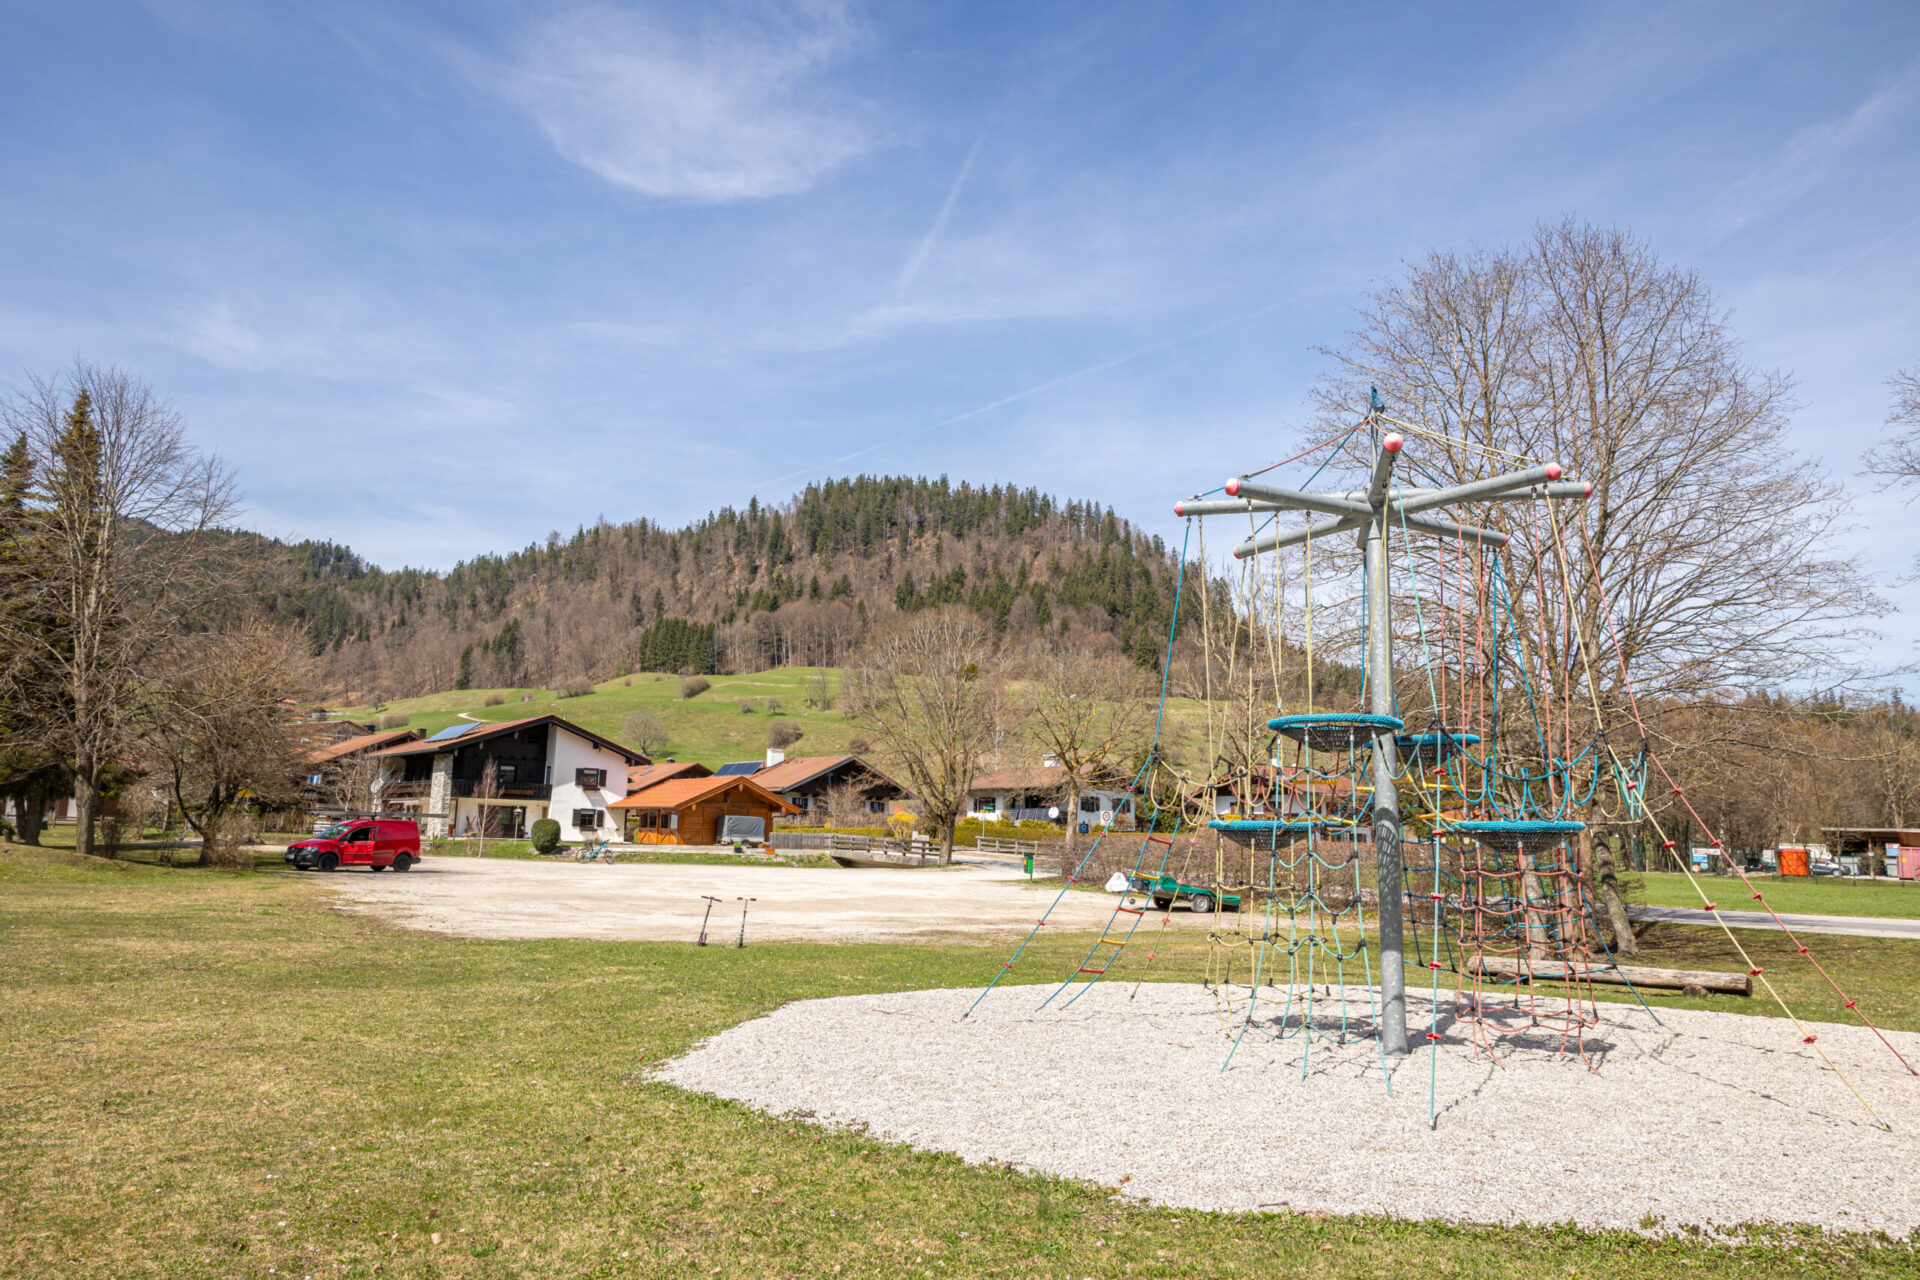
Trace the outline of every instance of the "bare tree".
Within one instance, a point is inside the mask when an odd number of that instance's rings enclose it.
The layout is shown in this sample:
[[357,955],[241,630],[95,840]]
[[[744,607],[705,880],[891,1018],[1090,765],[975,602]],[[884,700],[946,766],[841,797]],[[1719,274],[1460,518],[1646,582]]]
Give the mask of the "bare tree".
[[235,847],[236,823],[250,805],[295,802],[308,747],[292,705],[306,695],[310,666],[295,635],[259,622],[247,622],[227,632],[200,632],[178,637],[154,657],[131,728],[138,730],[138,747],[190,827],[202,837],[202,862],[217,865],[244,864]]
[[1378,386],[1393,412],[1439,434],[1412,439],[1408,454],[1447,484],[1511,470],[1515,456],[1557,461],[1595,490],[1561,526],[1529,504],[1495,504],[1481,522],[1509,533],[1508,584],[1542,583],[1544,596],[1557,598],[1563,571],[1575,593],[1573,651],[1565,651],[1565,617],[1523,619],[1544,663],[1557,670],[1580,669],[1579,645],[1605,657],[1593,674],[1616,693],[1621,662],[1643,696],[1680,698],[1833,673],[1862,635],[1858,620],[1884,608],[1855,564],[1831,547],[1844,511],[1840,491],[1813,464],[1794,460],[1784,443],[1790,407],[1787,379],[1742,364],[1737,340],[1699,277],[1665,264],[1629,233],[1570,221],[1542,226],[1524,251],[1431,256],[1369,297],[1360,329],[1336,356],[1349,379]]
[[1145,671],[1110,646],[1063,642],[1030,654],[1018,670],[1024,682],[1015,708],[1027,736],[1065,770],[1065,793],[1069,850],[1075,846],[1080,794],[1084,788],[1122,786],[1146,746],[1151,722],[1150,689]]
[[916,795],[922,820],[941,836],[943,861],[951,861],[955,825],[966,809],[971,781],[981,770],[1001,716],[1002,687],[989,634],[973,616],[957,608],[914,613],[871,640],[842,680],[842,705],[848,720],[872,735],[882,758]]
[[375,785],[381,776],[383,760],[362,752],[328,762],[324,769],[324,795],[348,814],[372,812],[376,806]]
[[1896,428],[1896,433],[1887,443],[1884,450],[1870,458],[1871,469],[1896,481],[1912,483],[1920,481],[1920,365],[1912,369],[1898,372],[1887,381],[1894,399],[1886,422]]
[[37,656],[52,670],[59,695],[47,708],[52,734],[72,771],[77,810],[76,850],[91,854],[103,777],[132,738],[132,721],[145,696],[145,668],[182,619],[206,601],[218,580],[214,528],[232,509],[235,494],[229,471],[216,459],[199,455],[187,443],[179,416],[140,382],[117,370],[82,364],[60,379],[37,379],[1,409],[8,427],[24,436],[38,482],[32,510],[36,536],[44,547],[44,569],[22,585],[55,623],[50,632],[24,629],[16,612],[0,613],[0,640],[39,647]]
[[475,785],[474,796],[479,810],[477,857],[485,858],[485,844],[494,820],[494,807],[490,802],[499,797],[501,790],[497,761],[490,756],[485,762],[480,777]]
[[621,732],[621,740],[650,759],[664,751],[670,740],[670,734],[664,719],[653,711],[643,709],[628,713],[623,722]]
[[[1474,520],[1511,536],[1498,561],[1499,590],[1461,607],[1483,613],[1503,611],[1535,680],[1551,671],[1563,706],[1561,740],[1544,746],[1573,755],[1572,720],[1583,716],[1581,736],[1623,745],[1639,738],[1628,708],[1629,683],[1656,718],[1700,701],[1799,680],[1845,683],[1863,619],[1885,608],[1855,563],[1833,549],[1844,510],[1840,490],[1811,463],[1794,460],[1784,440],[1791,407],[1786,377],[1745,365],[1732,330],[1699,276],[1663,262],[1629,233],[1570,220],[1543,225],[1520,250],[1431,255],[1370,295],[1349,344],[1335,353],[1342,384],[1328,384],[1322,403],[1352,418],[1351,387],[1377,386],[1394,416],[1414,425],[1406,455],[1425,474],[1411,483],[1456,484],[1513,469],[1518,458],[1557,462],[1594,487],[1588,500],[1564,515],[1542,504],[1496,503]],[[1529,740],[1526,698],[1507,698],[1497,732],[1503,745]],[[1480,689],[1516,676],[1494,661],[1465,674]],[[1435,568],[1458,549],[1423,543],[1406,554]],[[1620,816],[1605,787],[1589,820]],[[1620,906],[1611,880],[1599,886],[1610,910]],[[1406,618],[1407,649],[1414,648],[1415,619]]]

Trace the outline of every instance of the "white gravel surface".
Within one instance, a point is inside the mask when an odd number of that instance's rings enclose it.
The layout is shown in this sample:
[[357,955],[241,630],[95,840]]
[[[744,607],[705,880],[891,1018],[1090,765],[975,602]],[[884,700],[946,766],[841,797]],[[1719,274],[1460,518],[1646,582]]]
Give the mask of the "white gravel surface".
[[[721,899],[708,924],[714,938],[732,941],[738,933],[742,897],[752,897],[746,934],[748,943],[787,940],[892,941],[943,935],[1019,936],[1048,908],[1057,891],[1032,884],[1014,867],[961,866],[906,869],[807,868],[756,863],[725,865],[657,863],[608,864],[430,856],[405,875],[354,870],[310,877],[350,909],[372,912],[407,927],[474,937],[694,941],[705,917],[707,894]],[[1069,893],[1048,919],[1057,929],[1101,929],[1113,915],[1114,899],[1101,894]],[[1174,927],[1205,928],[1207,918],[1175,912]]]
[[[1229,1042],[1211,996],[1195,984],[1099,985],[1067,1011],[1037,1008],[1050,987],[1003,987],[961,1022],[974,991],[938,990],[798,1002],[726,1032],[657,1072],[658,1078],[784,1115],[801,1114],[929,1149],[1092,1181],[1156,1203],[1205,1210],[1273,1208],[1483,1222],[1519,1222],[1662,1230],[1769,1222],[1904,1235],[1920,1230],[1920,1086],[1863,1027],[1813,1024],[1821,1045],[1894,1127],[1880,1130],[1833,1072],[1779,1019],[1706,1011],[1662,1011],[1660,1027],[1635,1006],[1600,1005],[1601,1025],[1587,1040],[1594,1071],[1547,1034],[1540,1043],[1508,1042],[1497,1066],[1445,1023],[1437,1063],[1438,1128],[1428,1130],[1429,1053],[1423,1048],[1395,1068],[1389,1097],[1374,1041],[1313,1042],[1303,1080],[1301,1041],[1249,1033],[1227,1071],[1220,1070]],[[1920,1034],[1892,1035],[1909,1060],[1920,1061]],[[1429,1006],[1410,998],[1410,1013],[1424,1032]]]

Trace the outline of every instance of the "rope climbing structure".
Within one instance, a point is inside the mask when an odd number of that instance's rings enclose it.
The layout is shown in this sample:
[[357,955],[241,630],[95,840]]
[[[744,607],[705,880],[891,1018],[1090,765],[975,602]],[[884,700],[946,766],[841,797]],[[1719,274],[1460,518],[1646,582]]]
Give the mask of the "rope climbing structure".
[[[1650,745],[1616,641],[1617,686],[1607,696],[1632,715],[1608,717],[1600,693],[1601,643],[1614,623],[1596,563],[1577,597],[1561,509],[1593,494],[1553,462],[1538,463],[1392,419],[1372,394],[1364,417],[1293,458],[1242,475],[1174,507],[1186,521],[1151,747],[1128,787],[1145,822],[1107,925],[1044,1001],[1068,1006],[1116,970],[1143,980],[1182,900],[1209,912],[1205,976],[1228,1040],[1223,1071],[1249,1035],[1301,1041],[1303,1077],[1314,1042],[1374,1039],[1390,1092],[1395,1061],[1426,1047],[1430,1124],[1441,1042],[1452,1039],[1499,1063],[1502,1044],[1553,1047],[1588,1061],[1586,1035],[1598,1022],[1595,977],[1632,988],[1598,928],[1587,822],[1604,788],[1624,816],[1660,829],[1644,794],[1651,766],[1686,803]],[[1057,894],[967,1013],[1011,975],[1058,905],[1101,861],[1105,829],[1064,876]],[[1205,522],[1223,518],[1246,528],[1232,549],[1240,580],[1208,570]],[[1205,723],[1168,714],[1176,664]],[[1427,986],[1426,1026],[1409,1029],[1408,969]],[[1821,1058],[1826,1054],[1750,959],[1749,970]],[[1318,458],[1299,488],[1263,478],[1283,466]],[[1410,460],[1408,441],[1432,443],[1451,467]],[[1873,1026],[1804,945],[1796,946],[1853,1012]],[[1332,469],[1352,487],[1313,488]],[[1637,733],[1637,749],[1617,750],[1612,736]],[[1489,512],[1478,525],[1446,513]]]

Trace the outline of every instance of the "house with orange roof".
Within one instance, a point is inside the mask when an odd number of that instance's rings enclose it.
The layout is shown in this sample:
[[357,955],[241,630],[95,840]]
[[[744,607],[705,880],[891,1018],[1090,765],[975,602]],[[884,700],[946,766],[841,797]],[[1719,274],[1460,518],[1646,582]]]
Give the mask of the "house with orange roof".
[[775,817],[797,814],[799,809],[758,784],[754,778],[738,775],[698,777],[683,776],[661,781],[610,803],[609,808],[623,816],[627,840],[640,844],[709,845],[739,840],[761,843],[769,837]]

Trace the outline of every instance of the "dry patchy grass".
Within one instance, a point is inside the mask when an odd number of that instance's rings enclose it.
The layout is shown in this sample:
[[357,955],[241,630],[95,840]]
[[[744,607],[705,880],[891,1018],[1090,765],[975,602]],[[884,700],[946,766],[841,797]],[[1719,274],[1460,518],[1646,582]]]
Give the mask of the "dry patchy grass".
[[[1914,1275],[1911,1248],[1792,1235],[1741,1249],[1560,1229],[1511,1230],[1365,1219],[1173,1212],[1117,1202],[1103,1189],[987,1167],[784,1120],[645,1080],[646,1066],[792,998],[975,983],[999,963],[999,945],[757,945],[744,950],[636,943],[473,941],[402,932],[331,908],[310,877],[148,869],[0,848],[0,928],[9,970],[0,1015],[4,1126],[0,1126],[0,1273],[27,1276],[1225,1276]],[[1032,974],[1061,971],[1079,943],[1062,938],[1035,955]]]

